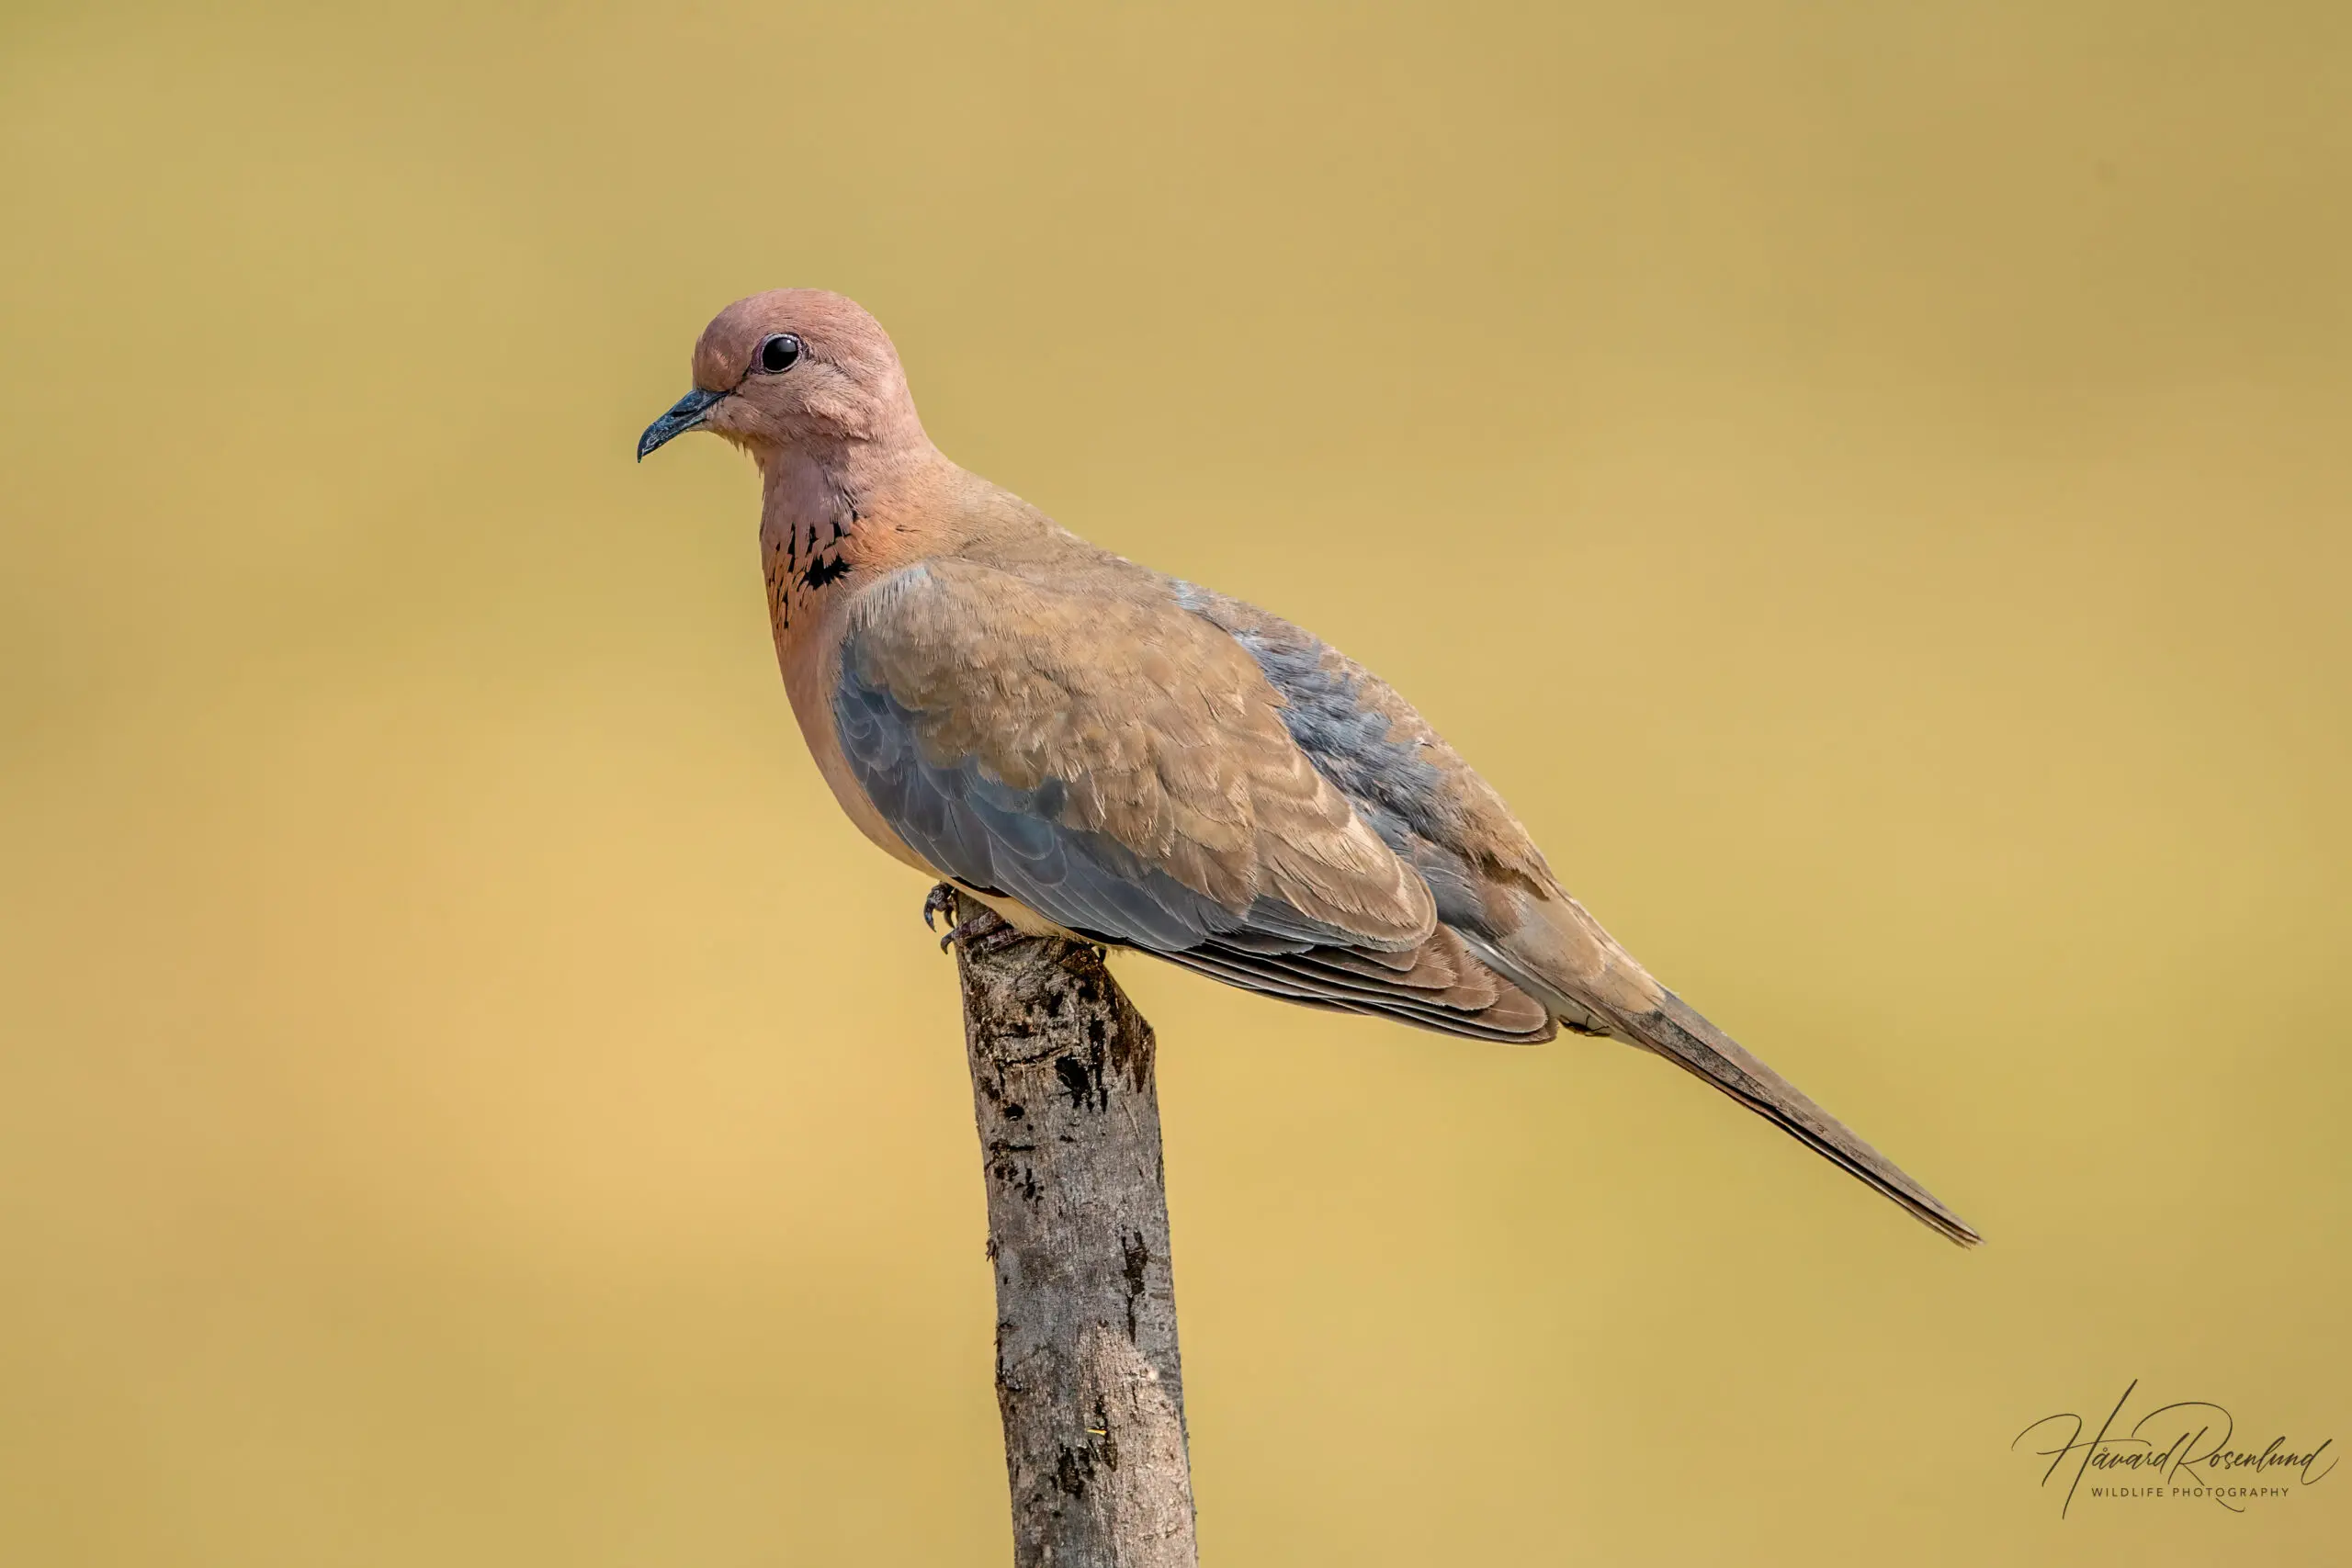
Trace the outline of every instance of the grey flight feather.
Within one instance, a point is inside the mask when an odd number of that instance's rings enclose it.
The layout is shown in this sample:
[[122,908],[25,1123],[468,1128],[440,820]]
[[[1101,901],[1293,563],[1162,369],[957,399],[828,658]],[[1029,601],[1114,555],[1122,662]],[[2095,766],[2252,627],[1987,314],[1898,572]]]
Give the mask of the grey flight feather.
[[[1462,946],[1444,937],[1440,986],[1414,974],[1414,955],[1381,952],[1272,897],[1261,896],[1238,911],[1195,891],[1105,834],[1070,827],[1062,818],[1069,788],[1054,777],[1024,790],[992,777],[971,756],[939,761],[923,755],[918,715],[865,675],[854,634],[844,647],[832,705],[837,736],[853,773],[886,822],[929,863],[974,890],[1010,897],[1088,939],[1145,951],[1227,983],[1305,1005],[1385,1017],[1436,1032],[1490,1041],[1533,1043],[1552,1037],[1555,1023],[1543,1008],[1498,980],[1474,990],[1470,1005],[1442,993],[1485,959],[1473,931]],[[1282,715],[1317,769],[1393,847],[1412,843],[1414,770],[1434,771],[1413,757],[1378,754],[1387,720],[1349,711],[1347,692],[1278,664],[1266,671],[1291,705]],[[1263,669],[1268,660],[1237,637]]]

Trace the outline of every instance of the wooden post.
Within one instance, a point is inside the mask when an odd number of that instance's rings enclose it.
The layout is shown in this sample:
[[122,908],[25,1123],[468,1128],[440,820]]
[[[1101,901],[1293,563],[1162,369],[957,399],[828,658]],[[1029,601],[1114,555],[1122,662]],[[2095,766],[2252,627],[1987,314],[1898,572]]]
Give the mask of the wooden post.
[[1108,973],[1101,950],[1079,942],[1020,937],[992,914],[942,886],[933,900],[965,918],[956,930],[967,1049],[985,1179],[997,1301],[996,1377],[1011,1493],[1016,1568],[1193,1568],[1197,1563],[1150,1028]]

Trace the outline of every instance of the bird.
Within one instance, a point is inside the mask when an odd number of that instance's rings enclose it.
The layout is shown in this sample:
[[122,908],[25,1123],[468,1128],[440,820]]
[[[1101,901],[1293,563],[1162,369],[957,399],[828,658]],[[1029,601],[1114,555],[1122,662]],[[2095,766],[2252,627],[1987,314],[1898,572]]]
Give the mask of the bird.
[[1561,1031],[1622,1041],[1662,1057],[1761,1115],[1956,1244],[1974,1246],[1980,1235],[1901,1169],[1654,978],[1567,893],[1506,802],[1419,714],[1372,671],[1284,618],[1098,547],[943,454],[925,434],[893,340],[850,298],[817,288],[782,288],[735,300],[708,322],[692,352],[692,389],[641,434],[638,461],[687,432],[712,433],[750,455],[761,478],[760,544],[774,642],[792,709],[817,768],[850,820],[882,851],[992,911],[991,931],[1136,951],[1261,996],[1474,1039],[1533,1044]]

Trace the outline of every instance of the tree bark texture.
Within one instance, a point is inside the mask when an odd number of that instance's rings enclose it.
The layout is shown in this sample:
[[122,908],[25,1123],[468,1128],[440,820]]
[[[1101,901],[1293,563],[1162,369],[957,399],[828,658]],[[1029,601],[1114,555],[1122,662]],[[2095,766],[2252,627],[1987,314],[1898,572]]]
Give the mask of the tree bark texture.
[[985,1177],[997,1303],[996,1378],[1012,1495],[1015,1568],[1194,1568],[1196,1554],[1150,1027],[1107,972],[1101,951],[1081,943],[1019,936],[967,897],[956,932],[967,1042]]

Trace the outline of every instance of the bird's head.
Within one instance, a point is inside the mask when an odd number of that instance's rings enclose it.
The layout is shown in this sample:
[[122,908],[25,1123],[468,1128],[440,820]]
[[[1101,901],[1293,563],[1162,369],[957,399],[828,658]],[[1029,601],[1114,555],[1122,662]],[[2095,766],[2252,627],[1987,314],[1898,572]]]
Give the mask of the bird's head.
[[639,460],[676,436],[696,429],[709,430],[745,448],[765,466],[780,454],[797,450],[818,457],[845,446],[923,441],[922,433],[893,344],[871,314],[843,296],[819,289],[777,289],[739,299],[718,314],[703,332],[693,355],[694,389],[644,432],[637,447]]

